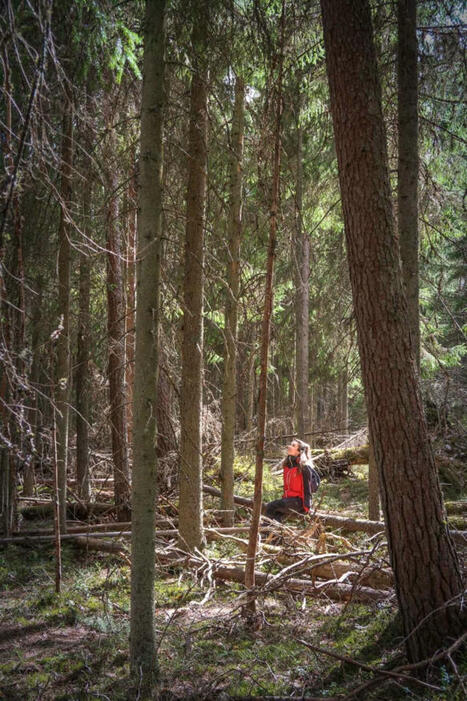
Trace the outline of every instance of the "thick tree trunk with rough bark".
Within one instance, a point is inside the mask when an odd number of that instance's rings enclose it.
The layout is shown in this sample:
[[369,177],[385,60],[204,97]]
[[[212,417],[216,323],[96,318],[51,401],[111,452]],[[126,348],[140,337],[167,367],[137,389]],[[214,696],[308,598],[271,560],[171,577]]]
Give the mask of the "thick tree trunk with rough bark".
[[165,0],[147,0],[144,31],[143,89],[141,115],[140,160],[138,191],[138,234],[136,334],[135,361],[132,493],[132,545],[130,641],[131,671],[134,678],[148,696],[159,676],[157,661],[154,622],[155,538],[155,514],[157,495],[157,456],[156,451],[157,429],[156,423],[159,319],[160,291],[160,274],[162,247],[162,209],[163,119],[165,107]]
[[224,371],[222,397],[221,473],[223,521],[226,527],[234,525],[234,513],[233,491],[234,483],[234,447],[237,376],[237,316],[240,275],[239,265],[241,236],[243,128],[244,114],[245,84],[241,77],[237,75],[235,87],[235,98],[231,132],[230,159],[230,194],[228,232],[228,263],[226,279],[227,283],[225,309],[225,322]]
[[[110,196],[107,215],[107,298],[108,360],[108,373],[112,453],[114,468],[114,492],[119,520],[126,520],[129,516],[130,492],[126,426],[126,401],[124,379],[125,349],[125,326],[121,242],[121,234],[119,226],[119,206],[116,192],[118,188],[117,171],[111,167],[108,173],[108,185]],[[115,139],[109,138],[112,145]],[[112,125],[108,126],[112,131]]]
[[184,305],[182,353],[182,377],[180,403],[181,413],[181,441],[179,475],[180,492],[179,505],[179,536],[180,546],[189,550],[203,547],[204,539],[203,533],[202,452],[201,420],[202,414],[203,334],[203,279],[205,207],[207,178],[207,71],[204,65],[207,50],[207,28],[208,2],[204,0],[199,6],[194,3],[193,56],[194,71],[192,76],[188,154],[188,175],[186,217],[183,299]]
[[418,225],[418,72],[417,62],[416,0],[398,0],[398,51],[397,55],[398,77],[398,181],[397,189],[398,209],[398,232],[404,284],[408,308],[409,324],[413,354],[419,368],[420,362],[419,295],[419,248]]
[[447,527],[438,477],[424,419],[420,390],[407,330],[408,318],[402,283],[392,211],[385,136],[369,5],[366,0],[321,0],[326,54],[350,273],[357,326],[360,356],[372,439],[380,478],[382,500],[391,558],[409,658],[416,661],[429,657],[449,640],[465,630],[466,614],[460,607],[463,588],[457,556]]
[[57,343],[56,378],[55,400],[57,409],[56,424],[58,491],[58,497],[60,528],[62,533],[66,532],[66,508],[67,484],[69,408],[70,387],[71,383],[70,366],[70,259],[71,256],[69,216],[68,211],[71,203],[72,185],[73,126],[71,95],[67,97],[63,122],[61,165],[61,214],[59,231],[58,272],[58,291],[59,333]]

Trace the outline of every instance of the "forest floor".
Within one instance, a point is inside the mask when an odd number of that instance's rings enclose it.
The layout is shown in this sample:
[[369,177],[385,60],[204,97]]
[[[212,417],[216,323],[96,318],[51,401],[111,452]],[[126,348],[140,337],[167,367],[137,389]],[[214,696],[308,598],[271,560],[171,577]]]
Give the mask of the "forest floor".
[[[464,699],[467,661],[458,663],[456,672],[447,662],[435,678],[430,679],[431,689],[418,683],[379,683],[362,694],[352,695],[352,691],[377,675],[362,666],[388,669],[404,662],[403,641],[394,595],[390,591],[385,601],[370,604],[338,602],[323,597],[311,598],[287,591],[268,593],[258,599],[263,626],[254,631],[244,623],[239,602],[243,588],[241,584],[213,582],[209,577],[196,577],[193,571],[172,566],[160,571],[156,586],[156,622],[161,683],[159,699],[300,698],[427,699],[457,701]],[[130,568],[118,556],[82,551],[64,543],[62,594],[54,593],[54,554],[52,546],[43,544],[34,548],[11,545],[0,551],[0,698],[9,700],[118,700],[138,698],[137,690],[130,687],[128,647],[130,595]],[[334,484],[323,482],[317,501],[320,509],[362,518],[366,516],[367,482],[366,467],[354,468],[354,476]],[[232,555],[235,544],[228,540],[209,543],[204,553],[209,560]],[[264,500],[277,494],[278,480],[267,475]],[[235,491],[252,494],[251,484],[246,479]],[[351,659],[344,661],[331,657],[329,653]],[[362,535],[354,542],[360,548]],[[319,647],[318,654],[307,645]]]

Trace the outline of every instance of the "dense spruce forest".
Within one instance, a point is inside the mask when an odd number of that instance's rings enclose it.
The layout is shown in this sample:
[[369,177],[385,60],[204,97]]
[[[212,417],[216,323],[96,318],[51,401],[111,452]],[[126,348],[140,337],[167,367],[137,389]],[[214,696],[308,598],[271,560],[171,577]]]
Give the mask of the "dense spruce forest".
[[228,699],[464,699],[467,694],[465,555],[467,551],[467,416],[465,3],[458,0],[0,0],[0,698],[11,700]]

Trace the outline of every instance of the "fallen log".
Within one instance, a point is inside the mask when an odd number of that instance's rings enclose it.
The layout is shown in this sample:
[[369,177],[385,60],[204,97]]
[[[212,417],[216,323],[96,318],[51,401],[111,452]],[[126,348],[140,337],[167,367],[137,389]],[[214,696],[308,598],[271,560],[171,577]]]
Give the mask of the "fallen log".
[[[311,516],[305,515],[301,517],[308,522],[309,519],[318,518],[323,525],[333,528],[337,528],[347,532],[364,532],[370,535],[374,535],[385,531],[385,525],[383,522],[349,518],[319,511],[311,512]],[[450,530],[450,534],[456,544],[467,545],[467,531],[463,530]],[[239,505],[252,507],[253,500],[245,497],[239,497],[234,494],[234,502]],[[208,494],[219,497],[221,494],[220,490],[204,484],[203,491]],[[262,513],[265,514],[265,505],[263,502]]]
[[[81,529],[79,532],[60,534],[60,540],[72,540],[77,537],[98,539],[103,538],[131,538],[131,530],[98,531]],[[55,540],[55,535],[51,533],[43,535],[18,535],[0,538],[0,545],[12,544],[25,545],[42,542],[51,542]],[[214,540],[218,534],[240,534],[249,532],[249,526],[243,526],[213,529],[205,528],[206,538]],[[178,537],[178,529],[155,530],[155,538],[163,538]],[[271,531],[270,527],[264,527],[260,530],[267,532]]]
[[81,548],[88,550],[111,553],[112,554],[117,554],[126,553],[127,549],[124,544],[116,541],[104,541],[94,537],[80,536],[75,535],[72,539],[71,543]]
[[446,511],[448,515],[467,515],[467,500],[465,501],[446,501],[445,503]]
[[[363,602],[379,602],[387,599],[388,592],[375,590],[368,587],[359,586],[355,587],[349,584],[332,582],[328,584],[324,582],[316,586],[311,580],[274,577],[256,570],[255,575],[256,586],[267,587],[268,591],[275,591],[284,589],[292,592],[314,597],[323,595],[330,599],[340,601],[347,601],[351,595],[353,600]],[[213,562],[210,574],[216,579],[226,581],[234,581],[243,584],[245,577],[244,569],[219,562]],[[169,563],[177,557],[179,562],[181,553],[172,556],[164,552],[157,553],[158,561],[164,563]],[[198,558],[187,555],[183,565],[199,568],[203,562]]]
[[[369,564],[362,572],[362,565],[356,562],[355,569],[352,569],[352,564],[338,561],[350,558],[344,554],[330,563],[313,564],[313,556],[310,556],[310,561],[309,565],[304,565],[303,573],[322,579],[341,579],[348,575],[348,581],[353,582],[357,580],[363,585],[378,589],[385,589],[393,586],[393,575],[390,570]],[[278,547],[264,542],[262,546],[264,552],[274,554],[278,563],[288,566],[295,564],[303,557],[303,553],[298,553],[296,557],[284,552],[280,546]],[[247,541],[238,542],[239,547],[245,552],[247,551]],[[326,558],[326,555],[322,555],[320,559]]]
[[[88,504],[80,503],[67,503],[67,518],[72,519],[85,519],[95,515],[101,515],[104,513],[112,513],[116,509],[115,504],[103,502],[92,502]],[[29,506],[21,506],[18,510],[22,517],[28,520],[51,517],[53,514],[53,503],[48,501],[41,504],[37,504]]]
[[[341,601],[345,601],[349,599],[351,594],[353,599],[360,602],[380,602],[386,599],[388,595],[386,591],[382,591],[363,586],[354,588],[352,584],[338,583],[327,584],[323,583],[317,586],[311,580],[299,579],[288,579],[284,581],[278,579],[277,584],[272,584],[270,591],[275,591],[283,589],[308,596],[315,596],[324,595],[332,600]],[[223,566],[217,568],[212,572],[215,579],[229,580],[242,583],[244,582],[244,570],[241,568]],[[264,586],[271,580],[270,576],[260,572],[255,572],[255,580],[256,586]]]
[[[105,523],[80,523],[76,521],[67,521],[67,525],[66,534],[76,534],[93,533],[99,531],[131,531],[131,521],[121,522],[110,521]],[[13,536],[23,536],[50,535],[54,533],[53,529],[49,527],[50,528],[21,529],[12,533]],[[156,519],[156,526],[170,528],[176,525],[172,521],[165,518]]]
[[[304,569],[303,572],[322,579],[341,579],[349,572],[348,581],[352,582],[357,579],[363,585],[368,586],[374,589],[386,589],[393,586],[393,576],[391,571],[383,568],[375,567],[370,564],[361,574],[362,565],[357,563],[352,570],[352,564],[335,561],[331,563],[325,563],[317,565],[311,565],[310,569]],[[278,553],[277,558],[278,562],[285,565],[293,564],[297,560],[287,554]],[[342,559],[346,559],[345,554]]]
[[[332,600],[345,601],[352,599],[363,603],[384,601],[388,595],[388,591],[382,591],[363,586],[355,586],[351,584],[339,583],[334,582],[330,583],[323,582],[318,585],[311,580],[275,577],[256,571],[255,576],[256,587],[266,585],[269,591],[286,590],[308,596],[314,597],[323,595]],[[91,538],[74,536],[74,542],[78,547],[95,550],[101,550],[115,554],[127,554],[123,544],[96,540]],[[245,573],[243,568],[230,566],[226,564],[215,562],[210,573],[217,580],[244,583]],[[182,555],[184,567],[192,567],[198,569],[203,561],[180,552],[175,555],[168,555],[166,551],[156,552],[156,556],[159,563],[169,564],[179,562]]]
[[[329,580],[341,579],[349,572],[349,581],[352,582],[358,577],[360,584],[373,589],[386,589],[392,586],[393,582],[391,573],[381,569],[371,571],[360,577],[359,573],[351,570],[351,565],[335,561],[331,563],[315,564],[311,560],[309,569],[303,570],[303,574],[309,574],[314,578]],[[102,540],[93,536],[81,535],[70,539],[72,543],[84,548],[95,551],[101,551],[113,553],[127,552],[123,543]],[[241,528],[225,528],[213,531],[206,529],[207,540],[217,540],[227,531],[229,533],[249,530]],[[277,561],[285,565],[293,564],[296,560],[290,556],[278,554]],[[306,580],[292,580],[296,581],[308,581]]]

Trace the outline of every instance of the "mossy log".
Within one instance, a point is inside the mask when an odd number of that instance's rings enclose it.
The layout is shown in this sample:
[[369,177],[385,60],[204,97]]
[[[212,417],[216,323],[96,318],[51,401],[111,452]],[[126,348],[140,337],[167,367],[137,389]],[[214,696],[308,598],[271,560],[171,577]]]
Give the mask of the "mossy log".
[[446,501],[445,503],[446,511],[448,515],[467,515],[467,500],[463,501]]

